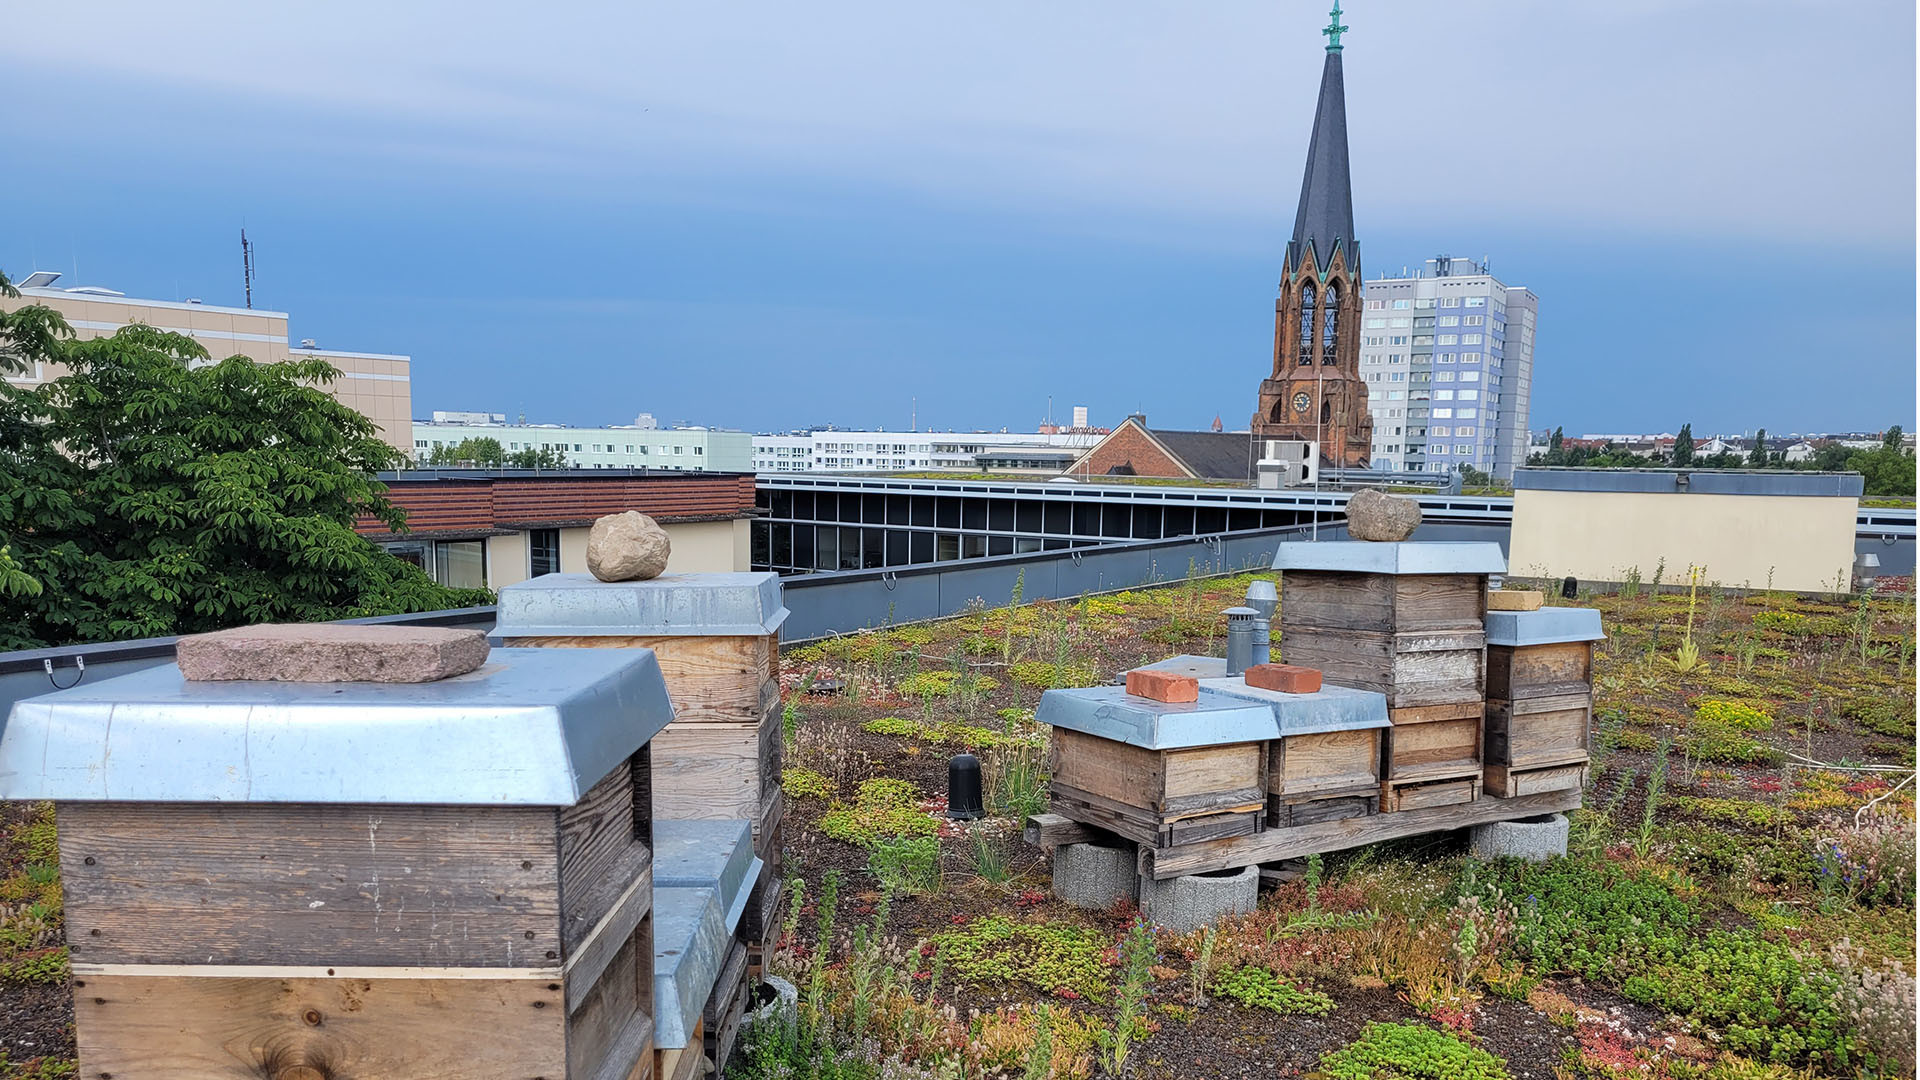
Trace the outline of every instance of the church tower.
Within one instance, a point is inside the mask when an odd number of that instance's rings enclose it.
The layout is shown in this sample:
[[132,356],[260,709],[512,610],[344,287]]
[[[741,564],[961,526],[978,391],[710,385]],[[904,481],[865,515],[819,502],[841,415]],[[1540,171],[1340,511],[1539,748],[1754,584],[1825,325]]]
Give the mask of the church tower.
[[1323,30],[1328,42],[1294,230],[1286,249],[1276,315],[1272,373],[1260,385],[1258,407],[1250,425],[1255,438],[1319,442],[1323,467],[1366,468],[1371,458],[1372,428],[1366,385],[1358,370],[1361,271],[1359,247],[1354,237],[1340,40],[1346,29],[1336,0],[1330,26]]

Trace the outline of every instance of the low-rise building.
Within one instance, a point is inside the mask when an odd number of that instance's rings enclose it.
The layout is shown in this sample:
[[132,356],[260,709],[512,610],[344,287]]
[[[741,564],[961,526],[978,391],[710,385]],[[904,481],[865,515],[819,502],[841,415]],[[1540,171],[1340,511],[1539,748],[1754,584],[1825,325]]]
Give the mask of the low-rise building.
[[753,437],[753,468],[760,472],[876,472],[931,471],[976,472],[991,467],[1001,454],[1013,454],[1012,460],[1031,464],[1044,458],[1065,460],[1046,451],[1081,451],[1099,442],[1107,430],[1081,426],[1040,432],[909,432],[821,430]]
[[753,437],[745,432],[703,427],[660,428],[635,425],[580,427],[552,424],[507,423],[501,414],[435,412],[433,421],[414,421],[410,452],[416,461],[428,462],[436,449],[456,447],[469,439],[494,439],[507,455],[526,450],[562,452],[567,467],[574,469],[645,469],[671,471],[750,472],[754,469]]
[[[207,305],[198,300],[166,301],[131,297],[114,290],[90,286],[54,288],[61,275],[52,271],[35,271],[19,283],[20,298],[0,298],[0,311],[42,304],[63,316],[80,340],[107,337],[129,324],[142,324],[191,337],[216,360],[241,355],[262,363],[282,362],[295,355],[325,359],[343,376],[326,388],[333,397],[373,420],[384,440],[405,453],[414,445],[411,424],[410,356],[320,348],[311,338],[289,346],[289,314],[277,311]],[[27,372],[4,376],[15,385],[33,385],[56,379],[65,372],[56,365],[37,364]]]

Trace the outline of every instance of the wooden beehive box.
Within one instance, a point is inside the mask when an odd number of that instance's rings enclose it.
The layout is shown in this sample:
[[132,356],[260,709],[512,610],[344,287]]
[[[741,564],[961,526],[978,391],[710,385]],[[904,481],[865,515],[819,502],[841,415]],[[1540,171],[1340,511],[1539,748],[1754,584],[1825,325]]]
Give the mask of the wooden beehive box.
[[1592,703],[1592,642],[1604,637],[1598,610],[1577,608],[1546,608],[1524,612],[1490,612],[1487,619],[1489,643],[1487,714],[1485,724],[1485,787],[1488,794],[1504,798],[1583,787],[1589,751]]
[[1253,687],[1237,676],[1201,680],[1206,690],[1268,706],[1274,714],[1277,735],[1266,743],[1265,789],[1267,794],[1266,823],[1270,828],[1288,828],[1369,815],[1378,810],[1382,742],[1389,730],[1384,698],[1377,693],[1328,684],[1312,694],[1290,694]]
[[292,1080],[320,1077],[642,1077],[652,1069],[652,855],[648,842],[646,743],[671,715],[657,664],[646,652],[565,655],[497,649],[481,671],[429,684],[187,683],[167,665],[19,703],[0,739],[0,798],[55,801],[82,1075],[173,1078],[240,1076]]
[[657,656],[675,707],[675,720],[653,743],[655,813],[663,819],[748,821],[752,824],[755,850],[770,868],[754,907],[756,928],[779,880],[782,748],[778,670],[779,629],[786,616],[777,575],[771,573],[695,573],[666,575],[646,581],[606,583],[585,574],[547,575],[501,589],[499,622],[493,636],[508,647],[649,648]]

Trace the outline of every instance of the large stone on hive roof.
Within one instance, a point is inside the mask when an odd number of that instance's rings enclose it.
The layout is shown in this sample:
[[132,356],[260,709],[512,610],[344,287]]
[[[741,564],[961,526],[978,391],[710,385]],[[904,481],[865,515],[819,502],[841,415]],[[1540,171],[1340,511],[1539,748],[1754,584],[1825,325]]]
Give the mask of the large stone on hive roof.
[[634,510],[599,518],[590,529],[586,558],[589,571],[601,581],[616,582],[653,579],[664,572],[670,555],[671,541],[665,530],[651,518]]
[[491,649],[483,631],[411,626],[316,624],[262,624],[180,638],[177,644],[177,663],[187,681],[227,681],[425,683],[473,672],[484,664]]
[[1362,489],[1349,498],[1346,508],[1349,535],[1356,540],[1384,542],[1405,541],[1422,522],[1422,509],[1414,499],[1391,495],[1372,489]]

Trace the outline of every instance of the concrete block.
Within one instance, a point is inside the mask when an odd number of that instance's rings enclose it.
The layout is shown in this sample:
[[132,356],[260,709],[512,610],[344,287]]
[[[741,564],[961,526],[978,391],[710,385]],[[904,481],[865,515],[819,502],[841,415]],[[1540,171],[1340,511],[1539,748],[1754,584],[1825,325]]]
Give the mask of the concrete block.
[[1261,869],[1256,865],[1160,880],[1143,879],[1140,884],[1142,914],[1156,924],[1180,933],[1190,932],[1214,923],[1229,915],[1249,913],[1257,906]]
[[473,672],[486,663],[490,647],[483,632],[476,630],[406,626],[320,624],[259,624],[179,638],[175,655],[181,672],[189,682],[230,681],[422,683],[433,682]]
[[1198,695],[1198,680],[1192,677],[1167,672],[1141,669],[1128,672],[1126,686],[1127,694],[1165,703],[1177,703],[1196,702]]
[[1564,856],[1567,852],[1569,822],[1563,814],[1556,813],[1511,821],[1490,823],[1471,827],[1469,845],[1472,856],[1483,859],[1511,856],[1538,862],[1553,856]]
[[1108,908],[1118,899],[1136,900],[1138,876],[1135,852],[1132,847],[1114,847],[1091,843],[1063,844],[1054,851],[1054,893],[1063,900],[1078,907],[1100,910]]
[[1310,694],[1318,692],[1322,688],[1323,676],[1321,671],[1305,666],[1276,663],[1266,663],[1250,666],[1245,673],[1245,681],[1249,686],[1277,692],[1295,694]]

